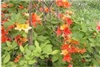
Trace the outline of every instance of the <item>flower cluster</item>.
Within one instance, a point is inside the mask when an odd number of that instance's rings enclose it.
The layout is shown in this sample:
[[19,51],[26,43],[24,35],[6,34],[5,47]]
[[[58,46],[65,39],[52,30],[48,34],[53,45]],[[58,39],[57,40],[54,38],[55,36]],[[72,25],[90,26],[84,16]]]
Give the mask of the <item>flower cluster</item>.
[[41,25],[41,20],[40,16],[36,15],[38,14],[32,13],[32,24],[35,28],[38,22],[39,25],[40,23]]
[[100,21],[97,25],[97,28],[96,28],[99,32],[100,30]]
[[[60,34],[63,38],[63,43],[65,44],[62,44],[61,49],[61,53],[63,56],[63,61],[65,61],[69,63],[69,66],[67,67],[72,67],[73,66],[71,60],[72,62],[72,57],[71,56],[76,53],[84,54],[82,53],[86,52],[86,49],[84,48],[80,49],[82,48],[79,48],[78,44],[79,46],[79,42],[77,40],[73,40],[71,36],[72,33],[71,30],[70,26],[74,23],[73,22],[71,18],[71,15],[74,14],[72,11],[66,11],[66,14],[61,14],[57,15],[61,18],[61,21],[62,19],[64,23],[60,26],[57,28],[56,32],[57,36],[60,36]],[[66,8],[70,6],[71,4],[66,0],[57,0],[57,5],[59,6],[66,7]]]
[[20,46],[24,45],[22,44],[24,43],[29,40],[25,37],[23,37],[19,35],[18,34],[15,38],[15,40],[18,44]]
[[17,63],[22,56],[20,53],[14,60],[15,63]]
[[72,3],[68,2],[68,0],[56,0],[57,7],[58,6],[68,8],[72,5],[70,4]]
[[3,25],[1,30],[2,34],[1,36],[3,37],[1,37],[2,43],[8,41],[9,39],[7,35],[8,33],[8,31],[4,29]]
[[30,24],[23,24],[17,23],[15,29],[16,30],[20,30],[18,31],[24,30],[27,34],[29,29],[30,31],[31,27],[28,25]]

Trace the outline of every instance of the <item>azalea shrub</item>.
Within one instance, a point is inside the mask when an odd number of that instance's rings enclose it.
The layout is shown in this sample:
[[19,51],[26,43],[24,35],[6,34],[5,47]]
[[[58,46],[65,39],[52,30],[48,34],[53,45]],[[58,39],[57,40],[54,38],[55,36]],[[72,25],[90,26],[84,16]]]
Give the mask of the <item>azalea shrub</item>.
[[96,67],[100,66],[100,11],[99,13],[100,8],[99,5],[100,7],[99,1],[87,1],[79,0],[81,1],[67,0],[54,0],[50,1],[40,0],[35,1],[27,0],[22,1],[20,0],[19,1],[15,0],[7,0],[9,1],[3,0],[1,6],[2,7],[1,14],[2,17],[1,22],[1,43],[2,49],[1,47],[2,59],[2,67],[70,67],[85,66],[89,66]]

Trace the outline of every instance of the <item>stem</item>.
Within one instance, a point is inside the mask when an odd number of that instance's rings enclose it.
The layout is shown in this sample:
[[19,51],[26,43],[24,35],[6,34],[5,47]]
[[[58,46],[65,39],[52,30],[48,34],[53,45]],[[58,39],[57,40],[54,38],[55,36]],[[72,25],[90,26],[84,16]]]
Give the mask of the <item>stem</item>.
[[[32,7],[32,1],[30,0],[29,3],[29,24],[31,28],[32,26],[32,19],[31,15],[32,9],[31,11]],[[32,45],[33,44],[32,40],[33,42],[32,36],[33,32],[32,34],[32,29],[30,29],[29,32],[29,45]]]

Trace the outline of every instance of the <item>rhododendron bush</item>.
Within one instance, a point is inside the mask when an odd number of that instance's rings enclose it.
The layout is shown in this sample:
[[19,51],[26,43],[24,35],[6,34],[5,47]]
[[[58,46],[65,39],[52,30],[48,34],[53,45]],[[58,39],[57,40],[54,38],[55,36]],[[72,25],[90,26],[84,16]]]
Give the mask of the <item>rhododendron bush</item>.
[[[98,9],[100,5],[96,6],[97,8],[93,8],[93,6],[95,6],[98,1],[88,2],[90,1],[86,1],[62,0],[53,0],[49,1],[43,0],[18,0],[6,0],[8,1],[3,0],[1,6],[2,7],[1,14],[2,17],[1,22],[1,43],[2,49],[1,47],[2,59],[2,67],[68,67],[87,66],[96,67],[100,66],[100,15],[99,11],[100,9]],[[79,7],[81,8],[76,8]],[[91,5],[92,3],[92,7]]]

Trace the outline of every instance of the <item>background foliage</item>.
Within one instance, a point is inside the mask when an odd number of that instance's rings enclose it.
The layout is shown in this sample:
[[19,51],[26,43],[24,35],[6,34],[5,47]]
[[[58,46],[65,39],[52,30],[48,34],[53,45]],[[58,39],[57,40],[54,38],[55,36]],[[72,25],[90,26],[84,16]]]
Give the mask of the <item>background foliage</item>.
[[[61,45],[63,44],[61,35],[58,38],[55,32],[58,26],[62,24],[62,20],[61,19],[57,19],[57,17],[55,17],[55,15],[49,12],[43,12],[39,11],[39,7],[43,6],[43,3],[41,2],[36,1],[32,1],[33,6],[31,11],[42,17],[42,21],[41,19],[42,25],[37,25],[36,29],[34,26],[32,27],[33,31],[33,37],[32,35],[33,41],[33,45],[29,45],[27,40],[23,45],[24,46],[19,46],[17,42],[14,40],[17,35],[21,35],[23,38],[29,36],[29,32],[28,34],[23,31],[19,31],[14,29],[9,30],[7,36],[11,37],[11,41],[7,41],[3,43],[2,44],[2,67],[34,67],[38,66],[39,67],[44,66],[48,67],[49,66],[59,67],[68,66],[68,63],[62,61],[63,58],[61,54]],[[72,35],[71,33],[72,39],[78,40],[80,43],[79,47],[81,48],[85,47],[86,48],[86,52],[83,54],[75,54],[72,56],[74,64],[73,62],[73,66],[75,67],[80,66],[92,66],[96,67],[100,66],[100,31],[98,31],[96,30],[97,22],[99,22],[100,20],[100,7],[99,0],[90,1],[86,0],[71,0],[72,4],[71,8],[67,9],[72,11],[75,13],[70,17],[73,19],[73,23],[71,26]],[[3,0],[2,3],[6,3],[5,2],[9,5],[8,6],[7,8],[2,8],[2,14],[4,14],[5,16],[2,15],[2,26],[4,26],[5,30],[8,30],[9,26],[10,26],[16,23],[21,23],[23,24],[27,22],[29,17],[25,16],[25,13],[28,13],[28,9],[29,1],[16,1],[12,0],[6,1],[8,0]],[[58,11],[57,10],[62,13],[66,11],[66,9],[65,8],[61,8],[49,1],[46,1],[44,7],[51,7],[54,11]],[[19,61],[16,64],[14,61],[17,55],[22,55],[18,57],[21,57]],[[23,8],[19,7],[19,6],[23,5],[24,6]],[[34,4],[37,4],[37,7],[35,7],[36,5]],[[8,21],[3,21],[6,20]]]

